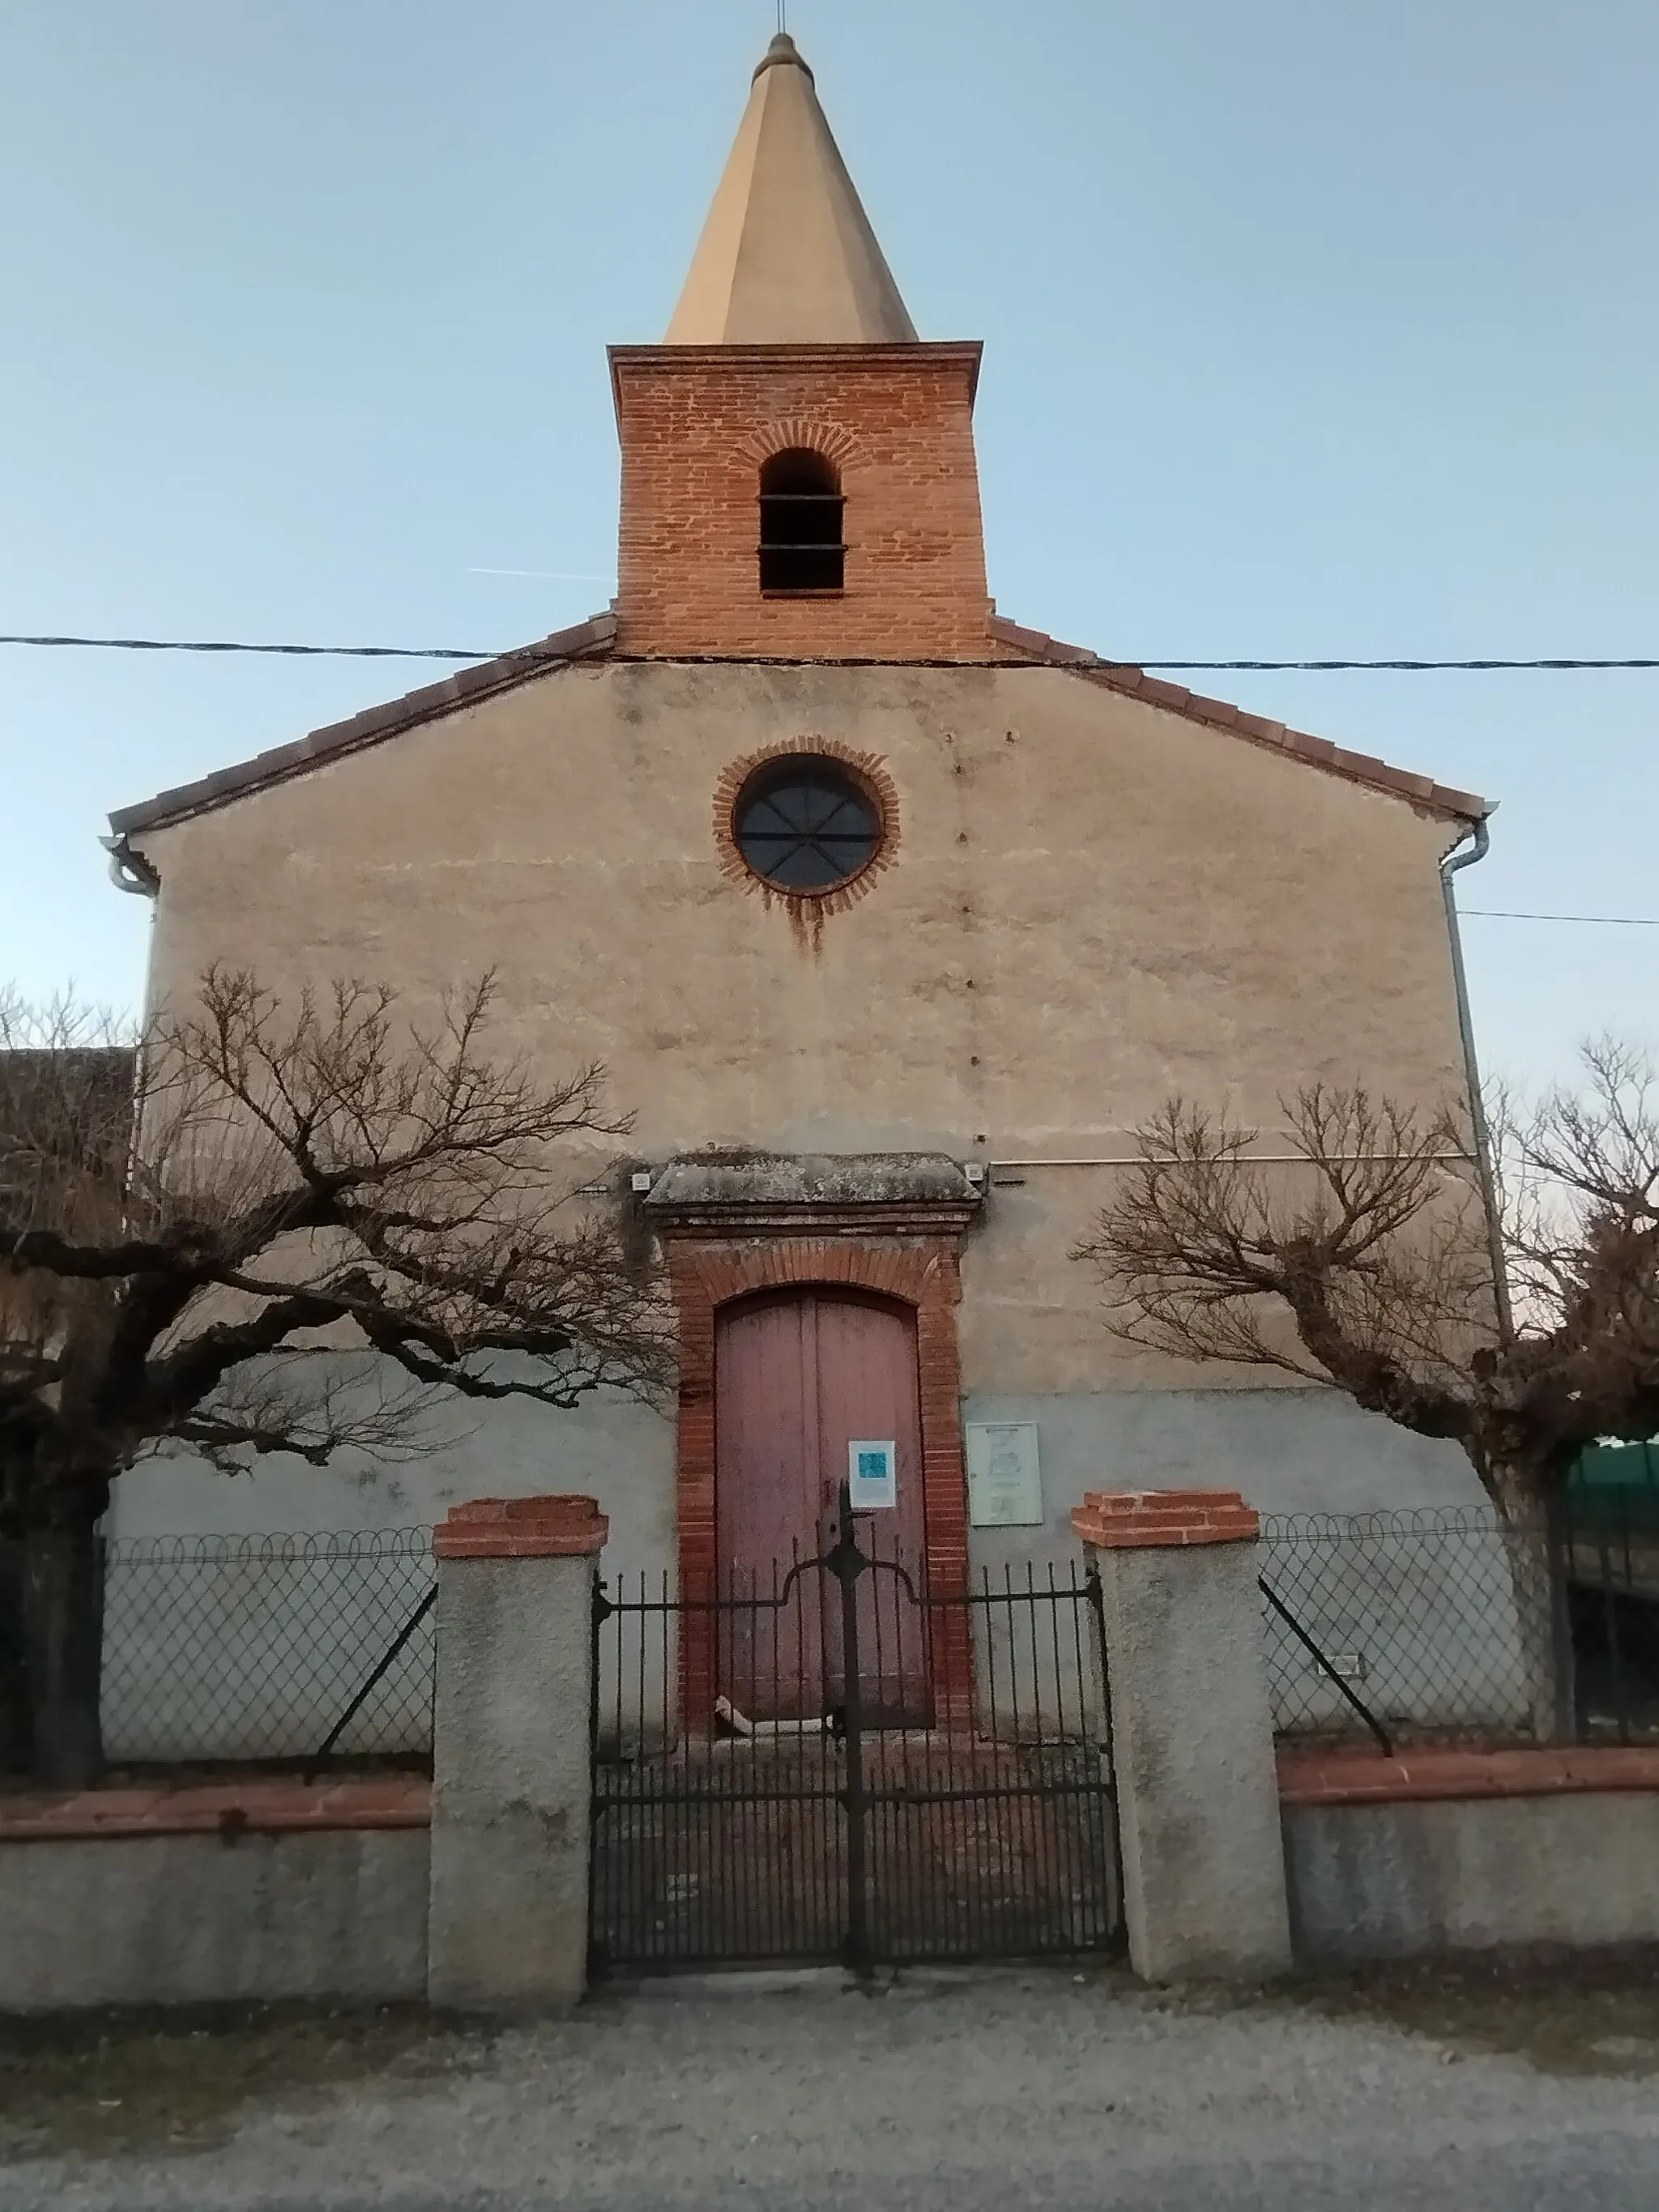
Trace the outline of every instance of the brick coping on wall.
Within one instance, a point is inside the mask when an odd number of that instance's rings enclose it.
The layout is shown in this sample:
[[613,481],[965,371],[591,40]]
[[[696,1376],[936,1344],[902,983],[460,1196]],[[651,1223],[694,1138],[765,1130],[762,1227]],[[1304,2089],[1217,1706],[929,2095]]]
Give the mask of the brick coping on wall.
[[1277,1756],[1279,1794],[1282,1805],[1310,1806],[1552,1796],[1601,1792],[1659,1791],[1659,1747],[1603,1747],[1480,1749],[1412,1747],[1389,1759],[1360,1750],[1282,1747]]
[[1090,1492],[1072,1514],[1073,1530],[1085,1546],[1105,1550],[1175,1548],[1256,1540],[1260,1531],[1259,1516],[1237,1492],[1188,1489],[1116,1492]]
[[430,1784],[424,1777],[399,1776],[309,1783],[278,1777],[191,1784],[118,1785],[76,1792],[0,1791],[0,1843],[217,1833],[228,1844],[243,1835],[426,1828],[429,1824]]
[[593,1498],[581,1495],[550,1495],[475,1500],[455,1505],[434,1533],[433,1553],[440,1561],[469,1559],[518,1559],[565,1556],[597,1556],[608,1539],[609,1522]]

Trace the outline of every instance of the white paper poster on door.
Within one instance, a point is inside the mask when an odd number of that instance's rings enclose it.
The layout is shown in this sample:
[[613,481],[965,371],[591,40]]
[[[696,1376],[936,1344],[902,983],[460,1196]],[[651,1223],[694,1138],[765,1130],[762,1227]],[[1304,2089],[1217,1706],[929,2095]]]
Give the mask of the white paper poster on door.
[[1036,1425],[1025,1423],[967,1424],[966,1437],[970,1519],[975,1527],[1039,1526],[1044,1522]]
[[895,1440],[854,1440],[848,1443],[848,1486],[852,1508],[855,1512],[896,1509],[896,1447]]

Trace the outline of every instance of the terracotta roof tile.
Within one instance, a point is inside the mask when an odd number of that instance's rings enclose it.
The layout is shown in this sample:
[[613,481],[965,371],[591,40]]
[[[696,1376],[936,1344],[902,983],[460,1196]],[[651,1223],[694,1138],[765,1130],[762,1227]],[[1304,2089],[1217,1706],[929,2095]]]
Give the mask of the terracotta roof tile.
[[1393,767],[1374,757],[1348,750],[1326,740],[1186,690],[1130,665],[1107,661],[1092,653],[994,615],[990,627],[996,641],[1044,664],[1074,670],[1093,683],[1261,744],[1271,746],[1368,787],[1405,798],[1436,813],[1462,820],[1477,820],[1490,811],[1490,803],[1479,796],[1441,785],[1427,776]]
[[340,722],[317,729],[305,737],[212,773],[196,782],[162,792],[145,802],[112,812],[111,830],[118,837],[155,828],[208,809],[435,718],[476,698],[514,686],[575,659],[605,656],[617,635],[615,618],[606,613],[491,660],[465,668],[389,702],[365,709]]
[[[180,820],[422,723],[476,699],[516,685],[573,660],[605,657],[614,649],[615,617],[607,612],[488,662],[465,668],[387,702],[132,806],[112,812],[110,826],[117,838]],[[996,642],[1043,665],[1068,669],[1105,688],[1282,752],[1453,818],[1473,821],[1489,811],[1487,801],[1414,774],[1163,679],[1132,665],[1108,662],[1092,652],[995,616],[990,626]]]

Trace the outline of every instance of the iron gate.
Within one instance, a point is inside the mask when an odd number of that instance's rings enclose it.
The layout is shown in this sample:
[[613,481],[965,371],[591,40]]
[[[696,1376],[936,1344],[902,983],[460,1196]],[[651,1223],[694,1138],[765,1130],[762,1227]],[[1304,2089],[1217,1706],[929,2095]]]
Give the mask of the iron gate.
[[1074,1565],[931,1595],[916,1564],[885,1556],[842,1496],[839,1527],[821,1556],[775,1569],[765,1589],[723,1587],[705,1597],[602,1584],[596,1599],[590,1948],[592,1970],[746,1962],[841,1960],[848,1966],[1077,1954],[1113,1948],[1121,1922],[1098,1583]]

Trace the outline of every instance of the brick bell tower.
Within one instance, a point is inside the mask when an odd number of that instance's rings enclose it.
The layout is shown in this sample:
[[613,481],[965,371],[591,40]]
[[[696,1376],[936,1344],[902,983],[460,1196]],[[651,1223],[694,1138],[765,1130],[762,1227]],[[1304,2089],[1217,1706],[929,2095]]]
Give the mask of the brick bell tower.
[[748,106],[664,343],[610,350],[622,454],[617,650],[638,657],[979,662],[1009,657],[992,639],[972,420],[981,346],[920,342],[817,100],[812,75],[789,36],[778,36],[756,71]]

